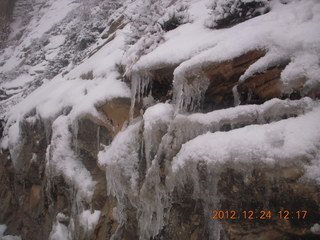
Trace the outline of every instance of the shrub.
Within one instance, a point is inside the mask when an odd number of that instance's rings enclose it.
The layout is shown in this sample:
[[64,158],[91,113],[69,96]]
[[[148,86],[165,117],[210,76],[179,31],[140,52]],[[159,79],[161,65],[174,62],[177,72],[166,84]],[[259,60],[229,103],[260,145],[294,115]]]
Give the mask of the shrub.
[[210,11],[211,9],[210,18],[206,21],[205,25],[210,28],[214,28],[217,29],[229,27],[239,23],[255,17],[266,13],[270,11],[269,2],[271,0],[213,0],[209,6]]
[[158,20],[160,21],[158,21],[164,31],[169,31],[174,29],[183,24],[190,22],[190,17],[188,12],[189,8],[189,6],[185,4],[181,4],[176,7],[171,8],[167,11],[163,17]]

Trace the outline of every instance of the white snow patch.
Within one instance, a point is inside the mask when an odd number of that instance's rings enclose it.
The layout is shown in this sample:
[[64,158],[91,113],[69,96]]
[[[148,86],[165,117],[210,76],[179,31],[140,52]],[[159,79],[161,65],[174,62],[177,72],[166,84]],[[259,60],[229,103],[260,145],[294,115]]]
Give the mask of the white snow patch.
[[5,225],[0,225],[0,239],[3,240],[21,240],[21,237],[20,236],[4,235],[5,230],[6,232],[7,226]]
[[82,212],[81,213],[79,216],[79,221],[81,225],[84,229],[86,232],[90,232],[94,230],[98,222],[100,217],[101,211],[96,210],[92,213],[90,210],[86,210]]
[[49,44],[45,46],[45,49],[48,50],[55,49],[62,45],[63,43],[64,45],[65,40],[65,36],[63,35],[59,35],[55,36],[52,36],[49,40]]
[[49,175],[53,174],[53,176],[58,175],[62,175],[68,183],[75,187],[75,188],[83,199],[85,199],[90,202],[94,191],[96,182],[92,178],[91,174],[85,167],[72,149],[71,146],[71,133],[69,130],[70,125],[70,121],[67,116],[60,116],[53,122],[52,127],[52,134],[51,143],[47,149],[47,172]]
[[146,130],[150,130],[154,127],[159,123],[164,123],[168,124],[172,120],[173,114],[173,107],[171,104],[167,103],[160,103],[148,108],[145,112],[143,117],[144,121],[144,129]]
[[71,233],[68,228],[68,227],[58,221],[56,221],[53,226],[49,236],[49,240],[71,240],[72,238]]
[[14,80],[9,82],[4,82],[6,83],[2,84],[2,87],[6,89],[15,88],[20,88],[33,81],[34,79],[35,78],[27,74],[22,74]]

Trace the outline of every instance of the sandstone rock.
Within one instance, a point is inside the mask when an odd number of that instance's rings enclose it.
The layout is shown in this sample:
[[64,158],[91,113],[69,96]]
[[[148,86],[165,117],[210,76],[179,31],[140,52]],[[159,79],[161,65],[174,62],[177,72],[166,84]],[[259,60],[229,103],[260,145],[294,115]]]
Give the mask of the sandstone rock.
[[242,104],[256,104],[256,103],[260,104],[264,102],[273,98],[282,98],[282,88],[280,80],[280,75],[284,67],[283,67],[278,67],[269,69],[263,73],[259,74],[255,74],[248,79],[244,83],[240,83],[238,87],[238,91],[240,95],[240,100]]
[[100,106],[98,106],[98,110],[102,112],[110,122],[110,127],[111,125],[114,133],[114,135],[118,133],[122,128],[125,123],[129,121],[129,116],[131,103],[130,99],[126,98],[116,98]]
[[32,185],[30,192],[29,204],[31,208],[33,208],[38,205],[41,199],[41,186],[39,185]]

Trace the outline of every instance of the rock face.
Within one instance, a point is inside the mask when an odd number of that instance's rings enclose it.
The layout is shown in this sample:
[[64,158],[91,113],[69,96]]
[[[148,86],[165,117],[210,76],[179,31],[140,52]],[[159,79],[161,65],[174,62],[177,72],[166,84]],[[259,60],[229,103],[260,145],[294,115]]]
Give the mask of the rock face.
[[1,0],[0,3],[0,47],[1,47],[7,36],[9,32],[9,25],[10,19],[13,9],[15,1],[16,0]]
[[[222,239],[251,240],[262,239],[307,239],[318,239],[309,229],[316,223],[320,221],[319,210],[320,212],[319,185],[303,180],[304,168],[297,164],[271,167],[267,165],[258,164],[240,169],[235,165],[225,164],[218,176],[211,176],[210,172],[200,161],[198,166],[201,188],[205,197],[194,197],[193,183],[187,183],[180,188],[175,188],[170,194],[170,208],[166,209],[166,220],[164,225],[152,239],[208,239],[220,235]],[[47,178],[45,166],[45,153],[52,134],[46,128],[49,123],[39,119],[35,121],[23,121],[21,127],[25,143],[18,156],[22,171],[12,166],[9,152],[1,153],[0,172],[1,182],[0,191],[1,201],[0,222],[8,225],[7,234],[21,235],[23,239],[48,239],[55,217],[59,212],[71,217],[75,213],[73,208],[76,200],[68,183],[61,177]],[[104,171],[98,167],[97,155],[100,150],[100,144],[109,145],[117,134],[129,120],[130,100],[123,98],[110,101],[96,107],[107,121],[100,120],[88,115],[77,120],[77,129],[73,129],[73,147],[84,165],[90,172],[96,185],[90,206],[91,211],[97,210],[101,211],[100,219],[94,230],[87,232],[80,226],[74,226],[73,239],[110,239],[114,235],[118,239],[137,239],[139,235],[138,211],[143,211],[134,204],[134,200],[129,195],[121,200],[109,195],[106,189],[107,184]],[[264,51],[255,50],[225,62],[207,65],[201,71],[210,81],[205,94],[203,111],[232,107],[234,102],[233,89],[238,79],[252,63],[264,55]],[[237,86],[242,104],[262,103],[276,97],[281,97],[281,88],[279,82],[279,75],[282,67],[270,69],[259,75],[254,75]],[[162,177],[158,186],[154,185],[153,188],[167,189],[167,168],[165,162],[171,159],[180,148],[181,144],[170,154],[158,155]],[[155,85],[170,86],[169,82],[174,68],[166,68],[161,70],[152,70]],[[232,212],[237,214],[237,219],[214,219],[214,211]],[[121,204],[128,220],[121,222],[115,215],[114,208]],[[154,95],[166,97],[169,88],[154,90]],[[273,217],[260,219],[261,211],[271,212]],[[70,218],[57,220],[65,226],[70,225]],[[150,180],[146,174],[140,181],[141,186]],[[250,214],[254,211],[254,220],[242,214]],[[289,210],[290,218],[285,220],[281,212],[285,215]],[[232,127],[226,128],[222,126],[222,131],[230,131]],[[307,211],[307,217],[302,220],[303,211]],[[239,122],[239,127],[251,123]],[[148,191],[155,194],[154,189]]]

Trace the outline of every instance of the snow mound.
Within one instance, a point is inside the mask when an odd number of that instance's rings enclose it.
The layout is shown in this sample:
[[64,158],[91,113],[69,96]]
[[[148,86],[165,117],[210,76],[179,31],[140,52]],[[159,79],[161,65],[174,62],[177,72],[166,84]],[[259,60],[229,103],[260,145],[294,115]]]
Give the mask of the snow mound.
[[320,108],[318,106],[310,112],[300,116],[268,124],[260,125],[253,125],[227,132],[223,132],[207,133],[191,140],[182,146],[181,150],[173,160],[172,165],[173,172],[177,173],[188,166],[194,165],[196,166],[198,162],[202,161],[207,164],[216,166],[230,162],[235,163],[254,163],[258,161],[268,164],[285,164],[289,161],[298,161],[304,158],[311,159],[315,159],[319,149],[320,131]]

